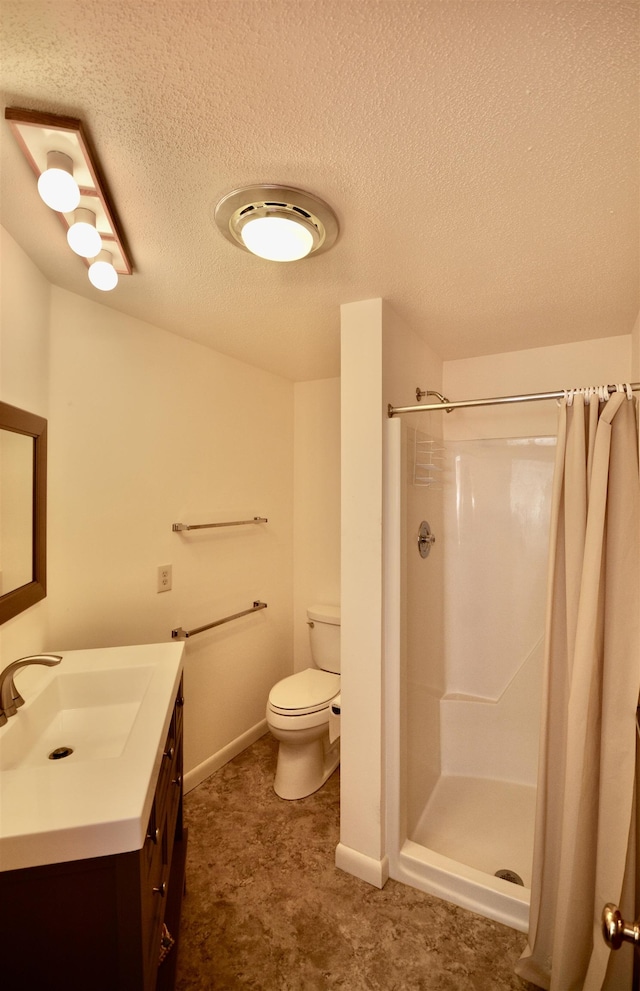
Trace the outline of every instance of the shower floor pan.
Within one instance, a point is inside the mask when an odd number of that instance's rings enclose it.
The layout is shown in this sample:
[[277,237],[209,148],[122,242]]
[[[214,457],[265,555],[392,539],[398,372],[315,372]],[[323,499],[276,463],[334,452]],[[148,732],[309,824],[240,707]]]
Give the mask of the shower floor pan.
[[[489,779],[457,776],[441,776],[410,839],[402,845],[399,860],[399,880],[405,880],[426,891],[524,932],[528,929],[536,792],[534,787]],[[513,872],[523,880],[522,886],[495,876],[501,869]]]

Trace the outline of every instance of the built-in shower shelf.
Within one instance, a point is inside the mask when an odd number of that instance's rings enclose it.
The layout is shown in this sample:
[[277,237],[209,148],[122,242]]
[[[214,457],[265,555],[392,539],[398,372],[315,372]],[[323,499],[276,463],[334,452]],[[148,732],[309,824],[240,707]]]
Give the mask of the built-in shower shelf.
[[460,693],[448,693],[442,696],[442,701],[450,701],[448,700],[481,703],[495,704],[500,700],[497,698],[486,697]]
[[412,480],[414,485],[429,487],[442,480],[442,476],[438,474],[444,471],[445,449],[441,446],[442,442],[414,428],[412,468]]

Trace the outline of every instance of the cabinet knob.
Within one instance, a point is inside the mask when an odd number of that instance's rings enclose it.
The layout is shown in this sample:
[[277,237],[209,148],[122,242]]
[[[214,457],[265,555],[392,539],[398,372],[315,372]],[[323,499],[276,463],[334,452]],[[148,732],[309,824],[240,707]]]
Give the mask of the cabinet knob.
[[166,894],[166,884],[164,881],[158,886],[154,886],[152,889],[153,893],[157,893],[164,898]]
[[175,750],[174,746],[172,744],[163,754],[163,756],[166,757],[171,760],[174,756]]
[[159,839],[160,834],[160,830],[157,826],[154,831],[153,828],[147,832],[147,838],[151,840],[155,844],[157,844]]
[[178,786],[182,785],[182,776],[183,775],[179,774],[172,781],[172,783]]
[[185,706],[184,705],[184,696],[181,695],[176,698],[176,704],[181,707]]

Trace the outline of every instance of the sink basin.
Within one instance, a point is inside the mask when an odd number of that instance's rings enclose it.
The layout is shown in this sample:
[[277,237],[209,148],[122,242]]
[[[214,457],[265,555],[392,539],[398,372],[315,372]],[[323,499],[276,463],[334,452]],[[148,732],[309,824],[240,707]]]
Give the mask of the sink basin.
[[167,733],[182,670],[183,642],[63,652],[61,663],[53,668],[30,666],[19,670],[14,679],[26,702],[0,729],[0,871],[125,852],[142,847]]
[[69,672],[65,674],[62,661],[61,667],[36,696],[30,706],[25,706],[9,720],[1,740],[0,771],[41,764],[52,758],[51,754],[64,750],[64,758],[74,762],[119,757],[122,753],[153,673],[150,666]]

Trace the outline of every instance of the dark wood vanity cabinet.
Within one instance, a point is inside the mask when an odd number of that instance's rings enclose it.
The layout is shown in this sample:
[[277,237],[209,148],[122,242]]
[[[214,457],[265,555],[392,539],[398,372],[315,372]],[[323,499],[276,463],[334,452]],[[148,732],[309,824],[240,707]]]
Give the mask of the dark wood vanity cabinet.
[[[159,774],[145,841],[141,850],[90,859],[0,873],[0,933],[2,985],[26,991],[167,991],[174,988],[182,896],[184,891],[187,833],[182,820],[182,778],[183,696],[181,682],[174,707]],[[160,964],[161,944],[165,924],[174,943]]]

